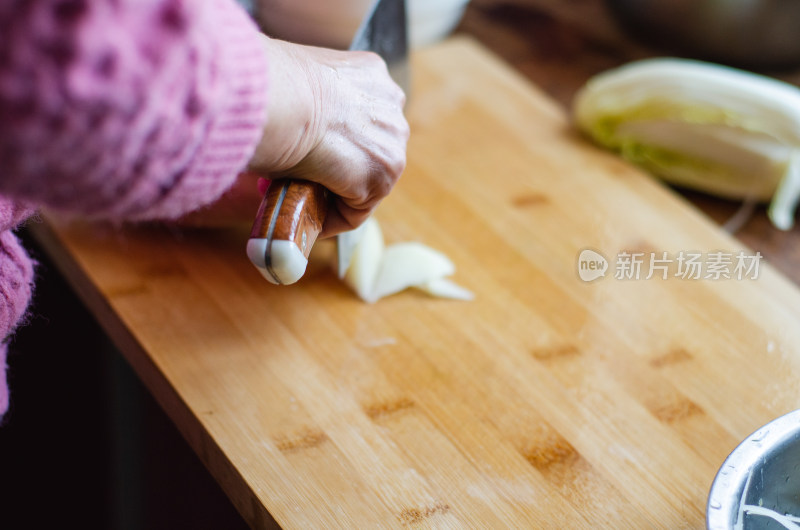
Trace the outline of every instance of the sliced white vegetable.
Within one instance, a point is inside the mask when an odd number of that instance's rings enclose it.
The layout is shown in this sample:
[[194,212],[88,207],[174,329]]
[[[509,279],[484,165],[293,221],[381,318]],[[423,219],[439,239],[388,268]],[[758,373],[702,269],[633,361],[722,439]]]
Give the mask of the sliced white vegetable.
[[682,59],[655,58],[637,61],[595,76],[576,95],[573,110],[577,125],[596,141],[669,182],[732,198],[772,201],[769,217],[779,229],[791,228],[800,192],[800,176],[793,160],[800,147],[800,88],[772,78],[715,64]]
[[450,275],[455,272],[455,266],[444,254],[419,243],[413,242],[393,244],[385,249],[379,272],[370,295],[366,300],[372,302],[381,298],[398,292],[410,287],[422,284],[432,279]]
[[416,242],[406,242],[385,246],[381,229],[376,220],[370,218],[366,223],[363,235],[353,252],[350,265],[345,273],[344,280],[361,299],[371,303],[411,287],[416,287],[434,296],[464,300],[470,300],[474,297],[471,292],[444,278],[455,273],[455,266],[446,255],[423,244]]
[[752,505],[744,505],[744,512],[749,514],[762,516],[770,518],[781,524],[785,528],[789,530],[800,530],[800,526],[797,522],[799,518],[788,514],[783,514],[773,510],[764,507]]
[[768,215],[773,224],[777,227],[783,230],[790,230],[794,223],[794,212],[800,198],[800,150],[795,150],[789,158],[788,166],[768,210]]
[[437,278],[416,286],[415,287],[433,296],[469,301],[474,299],[474,294],[469,290],[457,284],[446,278]]
[[345,274],[345,281],[356,293],[362,300],[370,298],[384,253],[384,242],[382,232],[375,218],[370,218],[365,221],[360,240],[354,247],[350,263]]

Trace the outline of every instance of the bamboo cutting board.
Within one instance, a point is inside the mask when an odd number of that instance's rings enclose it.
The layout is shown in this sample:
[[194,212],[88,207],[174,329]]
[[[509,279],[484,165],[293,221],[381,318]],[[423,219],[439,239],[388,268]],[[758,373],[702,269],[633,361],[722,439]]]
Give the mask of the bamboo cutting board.
[[[456,281],[476,292],[473,302],[445,301],[408,291],[367,306],[336,280],[330,243],[317,245],[307,276],[296,286],[276,287],[264,281],[243,253],[249,227],[211,231],[180,231],[150,227],[118,231],[98,225],[45,223],[34,228],[40,239],[252,526],[267,526],[270,514],[286,528],[702,528],[708,489],[726,455],[758,426],[798,406],[800,395],[800,293],[766,264],[744,279],[681,279],[676,264],[646,280],[647,258],[640,278],[615,279],[621,252],[676,258],[682,252],[749,253],[670,191],[614,157],[595,149],[575,134],[561,109],[471,40],[456,39],[417,53],[413,60],[413,90],[408,111],[412,130],[406,174],[377,213],[388,242],[418,240],[445,252],[457,265]],[[589,247],[609,260],[607,275],[587,283],[578,276],[578,255]]]

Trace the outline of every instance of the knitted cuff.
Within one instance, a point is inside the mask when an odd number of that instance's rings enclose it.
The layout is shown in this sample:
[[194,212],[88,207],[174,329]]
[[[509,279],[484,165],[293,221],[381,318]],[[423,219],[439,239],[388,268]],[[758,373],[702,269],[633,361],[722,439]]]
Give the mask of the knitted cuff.
[[268,75],[267,55],[256,25],[240,7],[228,0],[215,0],[210,3],[209,19],[213,21],[214,41],[217,45],[216,71],[212,82],[222,85],[215,98],[219,103],[219,109],[194,157],[162,200],[132,217],[136,219],[175,218],[215,201],[232,185],[238,173],[244,170],[262,136],[266,113]]

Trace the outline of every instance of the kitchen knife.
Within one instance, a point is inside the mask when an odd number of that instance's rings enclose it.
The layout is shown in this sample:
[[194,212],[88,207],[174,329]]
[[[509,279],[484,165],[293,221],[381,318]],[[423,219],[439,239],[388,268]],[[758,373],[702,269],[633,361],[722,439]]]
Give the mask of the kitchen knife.
[[[309,253],[322,228],[333,197],[321,184],[288,178],[274,181],[265,194],[256,216],[247,246],[247,256],[269,282],[288,286],[300,279],[306,270]],[[383,58],[394,81],[406,91],[408,90],[408,48],[405,0],[377,0],[372,5],[348,49],[375,52]],[[347,269],[354,249],[360,238],[363,226],[337,236],[338,273],[341,278]]]

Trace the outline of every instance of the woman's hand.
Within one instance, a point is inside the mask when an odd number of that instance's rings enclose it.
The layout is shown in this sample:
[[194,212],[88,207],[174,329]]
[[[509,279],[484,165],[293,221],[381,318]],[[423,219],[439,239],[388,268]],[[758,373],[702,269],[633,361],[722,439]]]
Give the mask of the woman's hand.
[[409,126],[403,114],[405,95],[392,80],[382,59],[374,53],[341,51],[292,44],[264,37],[264,44],[269,55],[270,79],[268,114],[263,136],[249,165],[250,171],[268,176],[273,179],[290,176],[320,183],[336,195],[336,209],[329,212],[322,235],[329,236],[359,226],[391,190],[405,168]]

